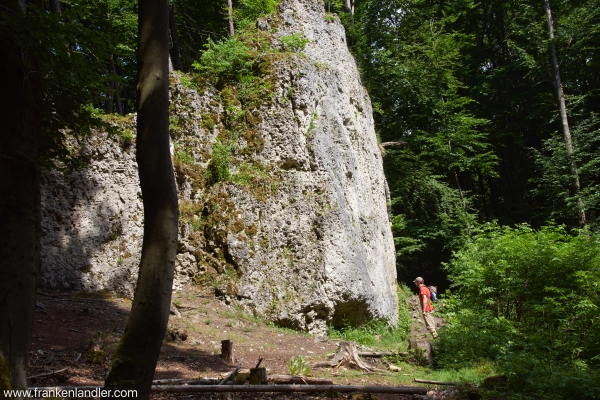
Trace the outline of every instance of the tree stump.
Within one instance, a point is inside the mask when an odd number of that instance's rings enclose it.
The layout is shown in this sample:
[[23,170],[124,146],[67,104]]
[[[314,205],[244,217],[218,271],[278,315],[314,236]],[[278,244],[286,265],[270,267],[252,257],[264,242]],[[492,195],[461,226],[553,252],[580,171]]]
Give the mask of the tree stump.
[[323,362],[315,363],[312,367],[322,367],[326,366],[331,367],[336,367],[344,366],[353,367],[364,370],[370,373],[372,368],[367,366],[360,358],[358,354],[358,350],[355,342],[352,341],[348,342],[344,341],[339,344],[338,351],[332,361],[328,362]]
[[224,361],[228,363],[233,364],[235,363],[235,358],[233,346],[233,341],[231,340],[223,340],[221,343],[222,346],[221,357]]
[[265,384],[267,383],[267,375],[266,368],[251,368],[250,370],[250,374],[248,378],[248,382],[252,385]]

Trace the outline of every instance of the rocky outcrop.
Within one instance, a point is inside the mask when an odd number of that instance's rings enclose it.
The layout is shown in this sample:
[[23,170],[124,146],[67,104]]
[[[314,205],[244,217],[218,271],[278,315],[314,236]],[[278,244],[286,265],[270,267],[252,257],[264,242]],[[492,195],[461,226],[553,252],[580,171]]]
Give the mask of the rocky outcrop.
[[[261,21],[258,25],[282,53],[260,61],[269,63],[268,76],[270,87],[268,99],[242,112],[235,97],[237,89],[216,89],[207,85],[190,84],[188,76],[173,75],[171,101],[173,152],[180,197],[180,240],[176,266],[176,288],[190,281],[213,286],[218,297],[266,317],[281,325],[323,334],[327,325],[359,324],[371,317],[397,322],[395,253],[386,203],[386,183],[374,128],[370,101],[360,81],[356,65],[346,46],[343,28],[336,16],[324,14],[323,3],[306,0],[283,0],[278,17]],[[115,291],[131,295],[135,282],[142,235],[142,202],[134,157],[134,145],[121,138],[108,138],[101,132],[81,145],[79,152],[91,161],[88,169],[72,174],[48,173],[44,176],[43,197],[44,207],[42,285],[59,288]],[[302,53],[285,52],[285,38],[301,36],[306,43]],[[121,122],[122,130],[135,132],[135,120]]]

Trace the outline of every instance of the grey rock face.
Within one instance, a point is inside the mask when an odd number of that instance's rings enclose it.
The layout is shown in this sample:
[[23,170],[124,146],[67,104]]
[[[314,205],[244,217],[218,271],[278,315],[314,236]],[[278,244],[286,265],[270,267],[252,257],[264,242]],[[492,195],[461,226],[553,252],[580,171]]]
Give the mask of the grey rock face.
[[[177,127],[172,133],[175,154],[176,168],[182,218],[174,288],[178,288],[193,279],[214,286],[217,295],[254,313],[263,315],[281,325],[323,334],[327,325],[359,324],[369,318],[380,318],[397,323],[395,252],[386,203],[386,182],[374,129],[370,99],[362,86],[354,60],[346,47],[344,30],[337,17],[325,19],[322,3],[305,0],[284,0],[280,6],[281,19],[273,40],[283,48],[282,37],[300,33],[309,40],[302,54],[292,54],[273,62],[274,93],[271,100],[252,112],[261,117],[254,136],[241,136],[232,154],[231,180],[212,185],[202,179],[213,155],[217,138],[224,130],[224,106],[210,86],[199,93],[188,87],[177,74],[172,79],[171,106]],[[119,140],[108,140],[100,133],[83,146],[92,166],[83,172],[66,176],[56,173],[45,174],[43,191],[44,223],[42,283],[50,287],[92,290],[105,289],[131,295],[136,277],[142,237],[142,211],[133,146],[125,148]],[[266,30],[277,24],[265,20],[260,26]]]

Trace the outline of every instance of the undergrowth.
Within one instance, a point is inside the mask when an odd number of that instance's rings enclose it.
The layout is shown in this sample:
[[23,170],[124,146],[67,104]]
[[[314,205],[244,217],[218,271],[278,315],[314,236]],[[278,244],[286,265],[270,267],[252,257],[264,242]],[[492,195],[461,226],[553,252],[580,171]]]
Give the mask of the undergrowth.
[[330,326],[328,330],[328,336],[333,339],[339,339],[347,341],[354,341],[359,344],[365,346],[375,349],[395,350],[399,348],[406,348],[408,341],[408,334],[412,321],[406,303],[406,299],[410,294],[410,290],[404,285],[400,285],[397,289],[399,309],[398,308],[399,320],[397,327],[390,326],[388,322],[383,320],[372,320],[359,327],[345,327],[340,329],[336,329]]

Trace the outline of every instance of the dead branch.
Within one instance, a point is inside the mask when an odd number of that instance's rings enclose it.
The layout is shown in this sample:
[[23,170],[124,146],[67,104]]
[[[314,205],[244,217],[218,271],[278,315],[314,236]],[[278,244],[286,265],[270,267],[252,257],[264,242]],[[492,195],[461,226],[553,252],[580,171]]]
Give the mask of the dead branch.
[[395,141],[393,142],[386,142],[380,143],[380,146],[385,147],[383,148],[388,147],[402,145],[406,144],[406,142],[399,141]]
[[178,318],[182,318],[182,317],[176,306],[172,303],[170,305],[170,314],[172,314],[176,316]]
[[224,385],[229,379],[237,373],[241,366],[243,360],[244,359],[240,360],[236,368],[223,379],[218,385]]
[[63,372],[67,371],[70,368],[68,367],[62,369],[50,372],[27,377],[27,379],[32,379],[41,377],[50,376]]

